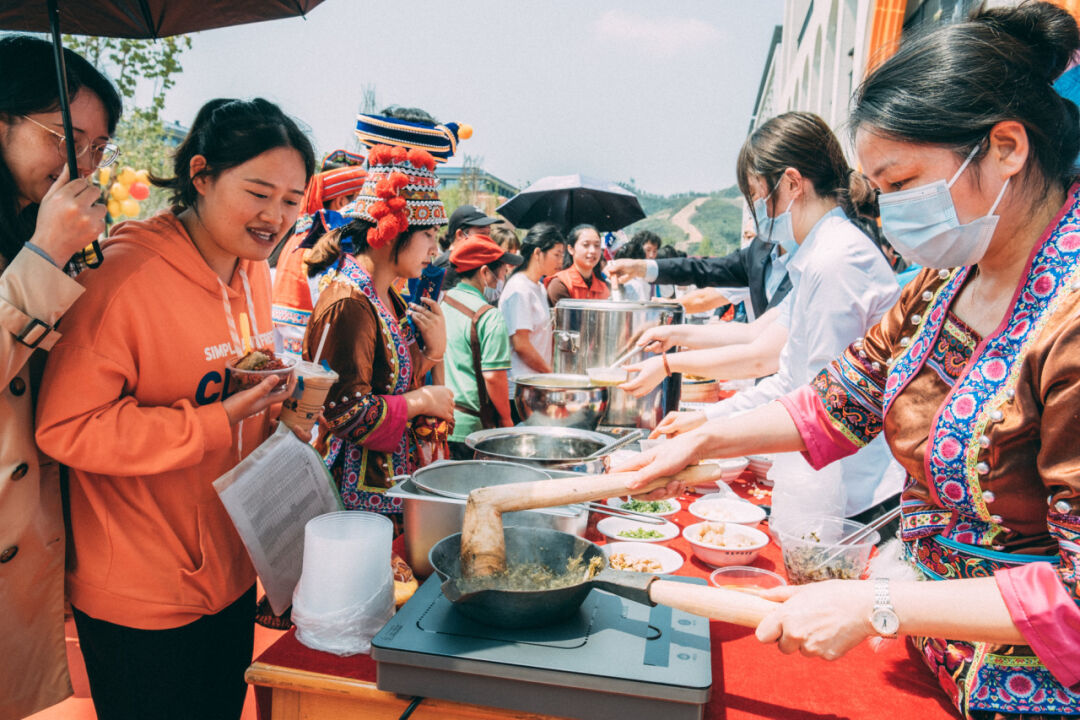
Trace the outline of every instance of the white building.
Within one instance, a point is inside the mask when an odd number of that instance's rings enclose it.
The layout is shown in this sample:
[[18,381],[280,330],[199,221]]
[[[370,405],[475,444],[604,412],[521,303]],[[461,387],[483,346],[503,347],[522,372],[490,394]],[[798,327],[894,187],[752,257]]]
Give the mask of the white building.
[[[822,116],[846,144],[846,133],[842,132],[852,94],[871,67],[888,57],[902,34],[931,23],[949,22],[962,19],[979,0],[786,0],[783,26],[777,26],[762,78],[750,125],[750,132],[773,116],[792,110],[810,111]],[[1062,0],[1059,4],[1067,6],[1078,3]]]

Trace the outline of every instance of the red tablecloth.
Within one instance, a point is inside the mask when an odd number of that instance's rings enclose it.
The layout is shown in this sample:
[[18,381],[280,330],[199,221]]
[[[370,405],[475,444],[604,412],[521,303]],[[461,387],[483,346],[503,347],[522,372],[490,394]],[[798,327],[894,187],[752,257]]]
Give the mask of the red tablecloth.
[[[905,639],[886,643],[875,653],[865,642],[840,659],[832,662],[797,655],[785,656],[772,644],[759,644],[750,629],[715,622],[711,624],[713,687],[705,715],[708,720],[740,720],[746,718],[771,718],[787,720],[826,720],[909,717],[931,720],[959,717],[932,675]],[[260,656],[257,662],[374,682],[376,665],[367,654],[343,658],[309,649],[297,641],[292,630]],[[676,574],[707,578],[712,569],[694,557],[688,543],[680,537],[666,544],[687,558],[683,566]],[[785,574],[779,549],[773,542],[758,556],[753,565]],[[680,497],[684,510],[670,518],[682,527],[699,520],[684,509],[699,496]],[[739,487],[740,493],[754,492],[750,499],[768,502],[768,491],[750,481]],[[602,543],[603,539],[591,523],[588,538]]]

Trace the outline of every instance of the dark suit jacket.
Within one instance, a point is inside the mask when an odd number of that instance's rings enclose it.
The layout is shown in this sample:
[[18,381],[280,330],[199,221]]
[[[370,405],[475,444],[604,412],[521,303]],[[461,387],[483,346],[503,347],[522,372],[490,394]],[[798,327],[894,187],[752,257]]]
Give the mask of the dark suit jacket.
[[723,257],[708,257],[672,258],[657,260],[659,272],[656,282],[662,284],[688,285],[693,284],[699,287],[747,287],[749,291],[755,316],[759,317],[767,310],[779,304],[791,289],[791,283],[787,273],[770,301],[766,299],[765,286],[765,271],[771,262],[772,245],[756,238],[747,247]]

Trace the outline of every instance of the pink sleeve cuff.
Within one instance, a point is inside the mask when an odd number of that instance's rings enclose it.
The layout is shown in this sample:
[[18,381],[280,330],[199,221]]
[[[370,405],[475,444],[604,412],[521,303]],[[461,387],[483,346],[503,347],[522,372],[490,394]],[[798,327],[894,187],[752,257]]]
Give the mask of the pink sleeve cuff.
[[828,414],[818,395],[811,386],[805,385],[778,399],[790,415],[807,449],[802,454],[807,461],[815,470],[819,470],[837,460],[855,453],[860,448],[834,427]]
[[389,453],[397,450],[408,422],[407,403],[403,395],[384,395],[379,396],[384,403],[386,414],[379,424],[365,437],[362,444],[370,450]]
[[1013,622],[1046,667],[1061,684],[1075,692],[1080,690],[1080,609],[1072,596],[1068,593],[1055,568],[1048,562],[1031,562],[1025,564],[996,571],[994,577]]

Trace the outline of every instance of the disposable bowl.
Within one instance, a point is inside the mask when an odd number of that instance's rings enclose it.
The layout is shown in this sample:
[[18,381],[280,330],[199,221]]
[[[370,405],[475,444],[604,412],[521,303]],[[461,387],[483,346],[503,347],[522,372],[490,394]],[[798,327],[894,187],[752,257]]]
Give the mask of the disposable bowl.
[[690,505],[688,509],[692,515],[706,521],[735,523],[749,527],[757,527],[766,517],[766,511],[759,506],[745,500],[732,498],[711,498],[707,497],[696,501]]
[[[745,565],[753,561],[761,551],[769,542],[769,536],[760,530],[735,523],[728,523],[704,521],[687,526],[683,531],[682,535],[690,544],[695,555],[705,563],[715,567],[737,565]],[[716,529],[722,528],[725,535],[731,537],[731,542],[748,541],[747,545],[740,547],[719,545],[700,541],[700,534],[708,525]]]

